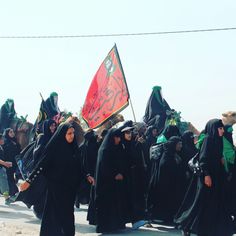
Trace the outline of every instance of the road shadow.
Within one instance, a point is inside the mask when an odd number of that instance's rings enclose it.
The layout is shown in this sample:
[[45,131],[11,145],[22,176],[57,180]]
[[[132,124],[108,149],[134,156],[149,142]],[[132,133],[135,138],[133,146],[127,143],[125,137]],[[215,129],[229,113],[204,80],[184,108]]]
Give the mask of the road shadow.
[[34,217],[28,214],[27,214],[20,212],[14,212],[0,211],[0,218],[15,219],[15,220],[19,219],[23,219],[32,220]]
[[31,210],[26,206],[21,206],[16,203],[12,203],[9,205],[1,205],[1,208],[7,208],[10,209],[8,208],[19,211],[24,211]]
[[84,234],[91,233],[95,233],[96,235],[96,227],[92,225],[87,224],[75,223],[75,229],[76,233]]
[[76,224],[76,233],[82,234],[86,234],[90,233],[96,235],[112,236],[121,235],[138,235],[157,236],[175,236],[180,235],[180,232],[178,230],[168,227],[163,226],[155,227],[148,228],[142,227],[137,230],[133,230],[132,228],[128,227],[124,230],[121,230],[109,233],[97,234],[96,231],[96,226],[93,226],[85,224]]

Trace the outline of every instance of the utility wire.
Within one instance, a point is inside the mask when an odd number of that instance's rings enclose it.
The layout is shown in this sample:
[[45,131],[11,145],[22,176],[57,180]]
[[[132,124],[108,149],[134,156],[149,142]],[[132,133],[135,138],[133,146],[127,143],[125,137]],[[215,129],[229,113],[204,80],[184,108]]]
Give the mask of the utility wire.
[[21,36],[23,35],[15,36],[1,36],[0,34],[0,39],[51,39],[70,38],[87,38],[106,37],[119,37],[138,36],[142,36],[157,35],[176,34],[196,33],[212,32],[221,31],[229,31],[236,30],[236,27],[232,27],[230,28],[220,28],[202,29],[186,30],[170,31],[150,32],[131,33],[127,33],[107,34],[98,34],[78,35],[35,35],[29,36],[31,35]]

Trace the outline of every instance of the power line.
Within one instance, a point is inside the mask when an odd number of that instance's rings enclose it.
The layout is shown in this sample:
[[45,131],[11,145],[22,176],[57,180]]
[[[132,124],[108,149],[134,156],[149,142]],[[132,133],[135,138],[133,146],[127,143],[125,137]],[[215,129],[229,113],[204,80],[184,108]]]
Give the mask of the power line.
[[221,31],[229,31],[236,30],[236,27],[232,27],[230,28],[220,28],[202,29],[186,30],[170,31],[150,32],[129,33],[106,34],[98,34],[78,35],[31,35],[33,36],[29,35],[24,36],[20,35],[19,36],[15,35],[11,36],[0,36],[0,39],[52,39],[71,38],[87,38],[106,37],[119,37],[138,36],[142,36],[157,35],[176,34],[196,33],[212,32]]

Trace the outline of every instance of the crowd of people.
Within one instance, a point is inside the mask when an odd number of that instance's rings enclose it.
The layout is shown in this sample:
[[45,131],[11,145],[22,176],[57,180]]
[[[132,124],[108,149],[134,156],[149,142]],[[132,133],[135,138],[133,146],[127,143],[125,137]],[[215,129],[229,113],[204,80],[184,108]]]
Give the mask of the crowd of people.
[[[98,135],[95,130],[89,129],[85,132],[83,144],[78,145],[76,128],[70,119],[59,124],[53,118],[44,120],[41,133],[22,151],[15,138],[13,130],[8,127],[4,129],[4,133],[0,137],[0,192],[5,197],[6,205],[14,201],[23,201],[28,207],[32,207],[37,217],[41,219],[40,236],[75,236],[74,207],[88,202],[87,220],[89,224],[96,225],[96,233],[123,232],[127,223],[131,223],[134,230],[146,225],[150,227],[153,222],[172,225],[182,230],[183,235],[187,236],[193,234],[200,236],[230,236],[235,232],[236,202],[235,183],[236,185],[235,152],[232,136],[232,127],[225,126],[220,119],[213,119],[208,121],[205,128],[198,137],[192,132],[188,130],[181,133],[177,125],[169,124],[162,130],[157,126],[139,122],[126,121],[121,126],[105,130]],[[193,171],[189,167],[189,162],[194,157],[200,171]],[[31,161],[26,163],[20,162],[22,166],[16,160],[27,157]],[[20,193],[16,184],[18,179],[25,180],[19,185]],[[82,194],[87,200],[80,202]]]

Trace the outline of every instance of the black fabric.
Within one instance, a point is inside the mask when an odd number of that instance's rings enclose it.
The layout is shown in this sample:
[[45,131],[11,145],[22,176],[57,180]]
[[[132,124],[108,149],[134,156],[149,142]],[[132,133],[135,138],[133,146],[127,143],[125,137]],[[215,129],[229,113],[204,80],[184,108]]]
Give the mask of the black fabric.
[[72,143],[68,143],[65,138],[68,129],[72,127],[70,123],[65,123],[60,125],[47,145],[43,153],[43,157],[40,160],[37,166],[28,179],[31,184],[37,180],[41,173],[44,175],[47,181],[48,189],[46,201],[42,219],[40,235],[43,236],[62,235],[71,236],[75,234],[74,219],[74,203],[76,194],[76,190],[82,178],[81,173],[81,159],[78,152],[78,147],[75,138]]
[[183,148],[182,146],[181,156],[183,159],[184,164],[186,173],[188,170],[188,163],[191,158],[198,152],[198,150],[195,145],[194,142],[194,136],[193,132],[189,131],[185,131],[182,136],[182,140]]
[[47,114],[48,118],[52,118],[60,113],[60,112],[54,102],[54,96],[57,94],[51,94],[46,100],[45,102],[47,110]]
[[16,185],[16,181],[14,175],[18,170],[18,169],[15,157],[20,153],[20,145],[16,142],[16,138],[11,138],[9,135],[10,128],[7,128],[4,132],[4,134],[5,142],[3,146],[4,152],[4,160],[7,161],[12,162],[12,166],[11,168],[7,168],[6,171],[8,179],[9,189],[9,193],[11,196],[15,195],[18,191],[18,189]]
[[122,157],[122,145],[115,145],[114,140],[114,136],[120,136],[120,131],[116,129],[112,129],[108,131],[108,132],[104,139],[104,140],[99,149],[98,154],[98,159],[96,169],[95,199],[96,209],[97,226],[96,231],[99,233],[109,232],[124,228],[125,226],[125,203],[126,189],[124,181],[120,180],[121,181],[115,180],[115,176],[118,174],[124,175],[124,163]]
[[86,175],[91,175],[93,178],[95,175],[95,171],[97,160],[98,149],[99,147],[97,141],[97,137],[94,131],[92,131],[88,133],[85,133],[84,138],[85,138],[85,142],[84,144],[86,148],[86,155],[84,152],[84,157],[83,155],[84,160]]
[[[90,183],[88,182],[86,177],[89,176],[95,177],[95,171],[97,159],[97,155],[99,146],[97,142],[97,137],[94,131],[92,130],[88,130],[84,135],[84,140],[83,144],[79,147],[79,151],[83,161],[83,168],[84,176],[85,176],[80,185],[77,192],[76,203],[77,205],[82,204],[89,204],[91,187]],[[93,215],[91,214],[89,213],[89,215]]]
[[123,154],[124,164],[123,168],[124,172],[124,182],[127,189],[126,192],[126,223],[132,222],[133,223],[140,220],[143,220],[145,216],[145,206],[146,180],[146,171],[145,167],[146,163],[144,153],[141,144],[136,142],[132,139],[130,141],[125,139],[125,133],[122,133],[122,144],[124,148]]
[[[20,162],[21,172],[25,179],[30,175],[39,162],[46,145],[51,138],[53,134],[50,129],[50,125],[57,123],[53,120],[45,120],[43,126],[43,133],[39,135],[36,140],[30,144],[22,151],[18,157]],[[34,206],[34,210],[37,216],[42,216],[46,196],[47,188],[47,182],[44,176],[40,175],[31,185],[31,187],[26,191],[20,193],[16,200],[17,201],[21,201],[25,203],[29,207]]]
[[37,138],[35,147],[33,151],[33,155],[34,165],[35,167],[39,161],[42,154],[46,145],[49,141],[53,135],[53,134],[50,129],[50,126],[53,124],[57,125],[56,124],[56,122],[54,120],[50,119],[43,121],[43,133],[40,134]]
[[[193,178],[179,212],[177,213],[175,221],[179,226],[181,228],[185,230],[199,235],[216,236],[225,236],[232,235],[232,224],[228,207],[227,208],[225,187],[226,181],[226,174],[221,159],[222,159],[223,143],[222,137],[218,136],[218,128],[223,127],[221,120],[213,119],[208,122],[205,129],[206,136],[203,142],[200,153],[200,164],[204,171],[204,175],[200,176],[193,176]],[[204,182],[204,178],[208,174],[212,180],[212,187],[207,187]]]
[[167,125],[163,131],[163,133],[162,133],[165,137],[167,140],[171,138],[172,136],[176,136],[180,137],[181,135],[179,130],[177,126],[173,125]]
[[148,175],[149,161],[148,156],[145,156],[145,150],[146,148],[144,144],[139,142],[136,142],[134,148],[134,153],[133,151],[134,157],[133,162],[131,168],[131,172],[132,176],[131,180],[132,206],[132,221],[135,222],[139,220],[143,220],[147,218],[147,196],[148,180],[149,176]]
[[[7,100],[2,106],[0,110],[0,132],[2,133],[4,130],[5,129],[10,127],[11,122],[16,116],[16,112],[14,106],[14,102],[13,100],[9,101]],[[11,102],[11,104],[9,107],[9,102]]]
[[152,218],[166,221],[171,222],[179,207],[184,196],[184,192],[186,187],[186,179],[183,162],[176,150],[176,145],[182,140],[178,137],[172,136],[164,146],[164,151],[159,164],[157,185],[156,194],[153,198],[154,200],[152,210]]
[[165,99],[164,100],[161,94],[161,88],[155,87],[154,87],[146,106],[145,114],[143,119],[146,124],[148,124],[148,126],[152,125],[156,125],[158,128],[158,130],[162,131],[164,128],[167,116],[166,112],[167,110],[171,110],[168,104]]
[[[82,150],[83,150],[82,155],[84,166],[85,175],[88,177],[89,176],[95,178],[95,172],[97,160],[98,151],[99,145],[97,141],[97,136],[93,130],[88,130],[90,131],[86,132],[84,136],[85,140]],[[88,189],[83,189],[87,191],[82,191],[85,193],[81,193],[82,189],[80,187],[78,194],[79,194],[78,198],[82,198],[80,197],[82,196],[86,197],[89,204],[88,208],[87,219],[89,222],[89,224],[95,225],[96,223],[96,216],[94,198],[95,191],[93,186],[88,182],[86,178],[84,178],[84,184],[83,182],[84,188],[87,184]]]
[[154,137],[152,133],[153,130],[158,128],[155,126],[149,126],[145,134],[146,138],[146,145],[148,150],[150,150],[150,147],[154,144],[156,143],[157,139],[157,137]]

